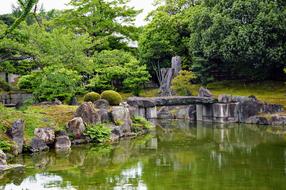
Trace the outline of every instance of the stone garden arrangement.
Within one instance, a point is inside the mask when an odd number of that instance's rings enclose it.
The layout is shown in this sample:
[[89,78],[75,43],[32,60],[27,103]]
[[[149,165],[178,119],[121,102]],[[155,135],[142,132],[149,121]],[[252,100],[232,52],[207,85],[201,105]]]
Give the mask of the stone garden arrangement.
[[[85,102],[78,107],[74,115],[74,118],[68,122],[65,129],[60,131],[56,131],[52,128],[37,128],[34,132],[34,137],[29,144],[24,146],[24,134],[25,122],[20,119],[14,122],[13,126],[7,131],[7,135],[15,142],[14,155],[20,154],[24,152],[38,152],[47,151],[53,147],[58,151],[69,151],[72,145],[91,143],[93,140],[90,135],[86,132],[89,126],[92,125],[99,129],[104,124],[109,130],[108,136],[109,142],[115,142],[124,137],[133,137],[147,133],[152,125],[146,120],[151,120],[155,125],[157,120],[167,120],[182,119],[197,122],[237,123],[243,123],[269,125],[282,125],[286,124],[286,116],[279,116],[279,112],[283,112],[283,106],[274,104],[269,104],[258,100],[254,97],[249,97],[226,95],[221,95],[217,98],[212,97],[211,92],[204,88],[200,88],[199,96],[172,96],[148,98],[136,97],[132,97],[128,98],[127,102],[123,102],[119,105],[111,106],[109,102],[104,99],[100,99],[93,102]],[[0,151],[0,171],[22,166],[16,165],[7,165],[5,152]]]

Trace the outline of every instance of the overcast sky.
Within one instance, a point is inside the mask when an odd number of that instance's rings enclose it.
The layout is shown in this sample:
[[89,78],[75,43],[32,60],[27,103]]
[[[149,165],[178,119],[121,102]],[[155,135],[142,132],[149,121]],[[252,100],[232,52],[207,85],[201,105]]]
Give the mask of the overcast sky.
[[[131,6],[135,7],[137,9],[142,9],[144,10],[142,14],[138,15],[136,23],[136,25],[143,25],[145,16],[153,9],[152,2],[153,4],[153,0],[131,0],[130,5]],[[64,9],[69,1],[70,0],[40,0],[39,3],[42,4],[43,4],[45,10],[58,9]],[[12,4],[16,4],[17,0],[0,0],[0,14],[11,13],[11,10]]]

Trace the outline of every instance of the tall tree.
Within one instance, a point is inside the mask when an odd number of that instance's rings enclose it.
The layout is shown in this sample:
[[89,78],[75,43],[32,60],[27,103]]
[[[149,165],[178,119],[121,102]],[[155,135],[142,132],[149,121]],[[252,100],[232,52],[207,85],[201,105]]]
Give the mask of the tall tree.
[[62,25],[66,27],[71,28],[77,33],[88,33],[92,38],[93,47],[91,50],[92,52],[96,51],[118,49],[127,49],[127,45],[130,40],[136,40],[138,36],[137,35],[137,29],[134,25],[135,19],[139,11],[134,10],[134,8],[126,6],[129,0],[71,0],[70,4],[73,8],[64,12],[63,16],[56,20],[55,24]]

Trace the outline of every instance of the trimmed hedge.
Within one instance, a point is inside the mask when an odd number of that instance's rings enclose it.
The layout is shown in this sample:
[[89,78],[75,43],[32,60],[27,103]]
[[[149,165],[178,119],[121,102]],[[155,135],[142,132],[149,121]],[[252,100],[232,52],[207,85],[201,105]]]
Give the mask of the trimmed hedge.
[[112,106],[118,105],[122,102],[122,98],[120,94],[118,92],[111,90],[107,90],[103,92],[102,91],[101,98],[102,99],[104,99],[108,101],[110,105],[114,105]]
[[87,93],[84,97],[84,101],[87,102],[94,102],[100,99],[101,98],[100,94],[99,94],[95,92],[91,92]]

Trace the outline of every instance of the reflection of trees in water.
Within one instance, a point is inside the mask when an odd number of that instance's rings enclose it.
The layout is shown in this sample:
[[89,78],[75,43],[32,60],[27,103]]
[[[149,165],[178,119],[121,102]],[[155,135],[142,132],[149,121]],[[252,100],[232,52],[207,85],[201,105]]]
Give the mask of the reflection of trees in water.
[[[157,189],[171,188],[173,184],[180,183],[179,189],[188,189],[192,187],[194,189],[235,189],[235,184],[238,188],[244,187],[244,189],[272,189],[272,187],[280,187],[277,189],[285,189],[284,176],[285,175],[279,171],[284,170],[286,157],[283,148],[278,145],[286,143],[278,137],[271,135],[264,129],[256,127],[254,131],[252,127],[244,126],[234,127],[232,123],[231,125],[216,125],[207,127],[199,125],[195,127],[190,127],[186,125],[187,130],[179,127],[169,129],[168,134],[163,131],[165,135],[159,135],[158,152],[155,158],[152,158],[143,173],[151,173],[145,170],[155,170],[151,176],[144,175],[144,180],[148,182],[149,189]],[[191,136],[185,134],[188,129],[194,139],[195,137],[195,142],[191,139],[187,140],[186,136]],[[158,181],[162,184],[167,184],[163,188],[156,182]],[[181,176],[187,177],[188,181],[181,180]],[[272,180],[269,180],[270,174]],[[178,136],[174,135],[175,132]]]
[[281,179],[281,175],[276,170],[278,166],[284,172],[286,165],[286,154],[283,147],[276,146],[273,150],[273,145],[278,144],[282,141],[275,136],[268,134],[266,130],[261,130],[252,126],[243,126],[237,127],[233,124],[229,125],[209,124],[194,124],[184,121],[165,122],[157,123],[160,127],[152,134],[131,140],[125,140],[115,145],[90,146],[86,145],[73,148],[71,152],[63,153],[50,152],[48,153],[36,154],[31,157],[29,155],[17,158],[20,163],[24,164],[29,168],[19,172],[13,171],[2,178],[0,184],[5,184],[12,182],[19,185],[25,179],[38,173],[61,176],[64,180],[56,186],[64,186],[70,183],[78,189],[92,189],[96,186],[99,189],[109,189],[116,186],[121,186],[128,183],[131,187],[146,186],[150,189],[166,189],[168,186],[171,189],[189,189],[191,186],[194,189],[219,189],[222,184],[228,187],[226,183],[233,184],[238,182],[243,184],[242,179],[255,185],[259,181],[258,187],[270,187],[269,180],[266,180],[262,174],[266,173],[270,171],[273,178],[279,183]]

